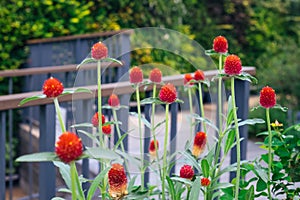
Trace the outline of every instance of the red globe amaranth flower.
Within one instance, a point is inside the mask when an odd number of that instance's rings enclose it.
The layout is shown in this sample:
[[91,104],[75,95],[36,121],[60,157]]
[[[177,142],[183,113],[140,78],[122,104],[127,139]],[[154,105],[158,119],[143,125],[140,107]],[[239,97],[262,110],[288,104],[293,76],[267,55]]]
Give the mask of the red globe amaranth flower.
[[156,156],[156,148],[154,147],[157,147],[157,151],[159,148],[159,143],[157,139],[156,142],[156,146],[154,141],[155,140],[151,140],[150,144],[149,145],[149,152],[152,158],[155,158]]
[[118,107],[120,104],[118,96],[114,94],[111,94],[108,100],[108,104],[112,107]]
[[157,69],[159,68],[153,68],[155,69],[151,70],[149,78],[151,82],[152,81],[154,83],[161,83],[162,79],[162,74],[161,70]]
[[228,43],[226,38],[222,36],[217,36],[213,41],[213,50],[219,53],[226,53],[228,50]]
[[[94,127],[98,127],[99,126],[99,122],[98,113],[97,111],[92,118],[91,121]],[[105,117],[106,116],[102,115],[102,124],[106,123],[105,122]]]
[[187,165],[183,165],[180,170],[180,176],[181,178],[185,178],[191,180],[192,180],[192,179],[194,175],[194,171],[192,167],[193,166]]
[[104,125],[106,126],[102,126],[102,132],[107,135],[110,135],[111,133],[111,125]]
[[177,98],[176,88],[175,88],[173,84],[169,83],[163,86],[162,87],[159,93],[159,99],[164,102],[169,103],[174,103]]
[[141,69],[138,67],[137,66],[133,67],[130,71],[129,77],[130,79],[130,83],[135,84],[141,83],[143,80],[143,73]]
[[205,80],[205,76],[203,71],[202,70],[199,70],[195,71],[194,75],[194,79],[197,81],[204,81]]
[[123,196],[128,194],[127,189],[127,179],[124,168],[121,164],[115,163],[116,164],[112,164],[112,166],[108,173],[109,191],[110,196],[113,198],[122,199],[119,197],[123,197]]
[[236,75],[240,74],[242,69],[242,65],[241,61],[239,57],[235,55],[230,55],[226,57],[224,65],[224,70],[226,74],[231,75]]
[[64,88],[63,84],[57,79],[52,77],[48,78],[50,79],[45,80],[44,84],[43,85],[43,94],[45,94],[48,98],[60,96],[59,95],[63,92]]
[[210,180],[209,179],[204,177],[204,178],[201,179],[201,185],[205,187],[209,186],[210,182]]
[[190,84],[188,85],[193,85],[193,83],[189,83],[192,79],[193,81],[193,76],[190,74],[185,74],[184,77],[184,85]]
[[91,53],[92,58],[94,58],[96,60],[100,60],[105,58],[108,57],[108,50],[105,44],[100,42],[97,43],[92,46]]
[[194,157],[199,157],[202,152],[204,151],[206,143],[207,143],[207,138],[206,133],[202,132],[198,132],[195,137],[194,139],[194,143],[192,151],[192,155],[196,156]]
[[70,132],[64,132],[59,138],[55,145],[55,151],[57,155],[60,159],[62,161],[65,163],[68,163],[77,159],[82,155],[83,151],[83,147],[81,139],[75,134]]
[[267,86],[263,88],[262,89],[260,92],[260,105],[264,107],[265,108],[271,108],[275,106],[276,102],[276,97],[275,90],[268,86]]

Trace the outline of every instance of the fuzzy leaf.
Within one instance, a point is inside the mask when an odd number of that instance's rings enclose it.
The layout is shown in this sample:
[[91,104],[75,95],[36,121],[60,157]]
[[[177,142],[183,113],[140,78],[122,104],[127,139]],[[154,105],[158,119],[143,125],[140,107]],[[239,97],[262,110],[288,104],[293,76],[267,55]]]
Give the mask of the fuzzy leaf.
[[235,139],[235,132],[236,131],[233,130],[229,131],[229,134],[228,132],[226,143],[225,142],[224,154],[227,155],[227,154],[232,147],[234,143]]
[[108,57],[103,59],[102,60],[102,61],[107,62],[115,62],[121,65],[122,65],[124,64],[120,61],[114,58]]
[[29,154],[21,156],[16,159],[16,162],[42,162],[57,161],[59,160],[57,156],[54,152],[40,152],[42,153],[37,153]]
[[92,58],[86,58],[78,65],[77,65],[76,69],[78,70],[82,65],[93,62],[96,62],[96,60]]
[[[150,129],[152,128],[150,123],[142,114],[141,116],[141,120],[144,124],[146,126]],[[131,115],[138,118],[139,117],[138,113],[134,112],[130,112],[130,116]]]
[[89,148],[87,146],[87,149],[86,154],[90,156],[95,159],[103,159],[112,160],[117,159],[119,158],[118,153],[117,155],[114,151],[100,148],[101,147]]
[[200,182],[201,178],[199,177],[198,177],[194,180],[190,193],[190,200],[194,200],[199,199],[199,195],[201,186]]
[[209,173],[210,171],[208,161],[206,159],[202,159],[201,162],[201,166],[203,174],[204,177],[208,178],[209,177]]
[[185,178],[177,177],[171,177],[172,180],[175,181],[183,183],[188,185],[190,186],[194,183],[190,180]]
[[38,95],[26,98],[20,101],[19,106],[21,106],[31,101],[38,100],[39,99],[43,99],[47,98],[46,95],[42,94],[40,95]]
[[93,126],[93,124],[89,123],[79,123],[81,124],[77,124],[71,125],[71,128],[80,128],[78,127],[92,128]]
[[123,134],[118,140],[115,145],[113,149],[114,149],[114,150],[118,148],[118,147],[122,142],[127,135],[128,135],[128,131],[127,133]]
[[71,185],[70,166],[62,162],[56,161],[53,162],[53,164],[60,169],[59,170],[59,171],[66,184],[69,189],[71,189]]
[[97,188],[101,181],[103,180],[107,173],[110,168],[110,167],[107,168],[101,171],[102,172],[98,174],[93,181],[88,191],[87,198],[87,200],[91,200],[92,199]]
[[176,194],[173,182],[168,175],[167,177],[166,175],[166,179],[168,183],[169,189],[168,187],[169,191],[169,194],[171,194],[171,199],[175,199],[176,195]]

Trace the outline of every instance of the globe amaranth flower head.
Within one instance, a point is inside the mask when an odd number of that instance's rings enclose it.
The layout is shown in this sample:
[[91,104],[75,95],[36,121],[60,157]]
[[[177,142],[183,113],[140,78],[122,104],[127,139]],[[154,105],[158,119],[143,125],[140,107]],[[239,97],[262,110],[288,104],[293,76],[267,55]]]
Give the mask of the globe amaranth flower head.
[[192,155],[196,156],[194,157],[199,157],[202,152],[204,151],[207,141],[207,137],[206,133],[202,132],[198,132],[195,137],[194,140],[193,148],[192,151]]
[[205,177],[201,179],[201,185],[205,187],[209,186],[210,184],[210,179],[209,178],[205,178]]
[[190,74],[185,74],[184,77],[184,85],[192,85],[194,84],[189,81],[193,80],[193,76]]
[[112,107],[118,107],[120,104],[118,96],[114,94],[111,94],[108,100],[108,104]]
[[111,168],[108,173],[109,191],[109,193],[112,198],[121,199],[121,197],[122,197],[128,194],[127,189],[127,179],[124,168],[121,164],[117,163],[113,163],[115,164],[112,164]]
[[81,139],[74,133],[68,132],[64,132],[59,138],[55,145],[55,151],[57,155],[60,159],[62,161],[65,163],[68,163],[77,159],[82,155],[83,151],[83,147]]
[[142,83],[143,79],[143,73],[141,69],[138,67],[137,66],[133,67],[130,71],[129,75],[130,81],[130,83],[135,84]]
[[[91,120],[92,123],[94,127],[98,127],[99,125],[99,121],[98,112],[96,112],[93,116]],[[105,122],[105,117],[102,113],[102,117],[101,121],[102,119],[102,124],[106,123]]]
[[63,85],[58,79],[51,77],[49,79],[45,80],[44,84],[43,85],[43,94],[44,94],[49,98],[56,97],[63,93],[64,87]]
[[194,175],[194,171],[192,166],[188,165],[183,165],[180,170],[180,176],[181,178],[185,178],[191,180],[193,179]]
[[228,43],[226,38],[222,36],[216,36],[218,37],[214,38],[213,43],[213,50],[219,53],[227,53],[228,51]]
[[159,143],[157,139],[156,142],[156,146],[155,144],[154,140],[151,140],[150,144],[149,145],[149,153],[152,158],[155,158],[156,156],[156,148],[157,146],[157,151],[159,148]]
[[173,84],[169,83],[163,86],[162,87],[159,93],[159,99],[164,102],[167,103],[171,103],[175,102],[177,98],[177,94],[176,89]]
[[199,81],[204,81],[205,80],[205,76],[203,71],[199,69],[196,71],[195,70],[194,77],[193,76],[194,80]]
[[268,86],[267,86],[263,88],[262,88],[260,92],[260,105],[265,108],[271,108],[275,106],[276,104],[276,94],[274,89]]
[[96,60],[100,60],[105,58],[108,57],[108,50],[105,44],[101,42],[97,42],[99,43],[95,43],[92,47],[91,52],[91,57]]
[[106,135],[110,135],[111,133],[111,126],[109,123],[108,125],[102,126],[102,132]]
[[241,72],[242,68],[242,64],[240,58],[237,56],[232,54],[232,55],[227,56],[225,60],[224,67],[224,72],[228,75],[239,75]]
[[161,83],[162,79],[162,74],[161,70],[157,69],[159,68],[155,68],[151,70],[149,78],[151,82],[156,83]]

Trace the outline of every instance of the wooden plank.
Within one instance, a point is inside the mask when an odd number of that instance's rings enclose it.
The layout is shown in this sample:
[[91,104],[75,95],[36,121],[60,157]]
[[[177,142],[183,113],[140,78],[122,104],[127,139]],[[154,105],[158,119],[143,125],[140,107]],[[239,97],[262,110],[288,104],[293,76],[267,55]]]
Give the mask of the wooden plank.
[[[70,65],[52,66],[36,67],[32,68],[28,68],[12,70],[4,70],[0,71],[0,77],[17,77],[31,75],[45,74],[52,73],[57,73],[70,72],[77,71],[76,66],[77,68],[77,64],[72,64]],[[79,70],[89,70],[96,69],[97,67],[97,63],[90,63],[82,66]],[[101,64],[102,68],[110,67],[114,68],[115,67],[119,67],[123,66],[117,63],[106,62],[102,62]]]
[[[20,108],[19,103],[22,99],[33,96],[39,95],[43,92],[39,91],[36,91],[34,92],[30,92],[18,94],[15,94],[0,96],[0,111],[3,110],[13,109]],[[114,93],[118,95],[125,94],[132,94],[134,91],[129,81],[125,82],[120,82],[105,84],[102,85],[102,97],[106,97]],[[92,91],[92,93],[78,93],[70,95],[66,95],[59,97],[59,102],[65,102],[75,100],[79,100],[95,98],[97,95],[97,85],[92,85],[88,86],[83,87]],[[183,76],[185,76],[181,74],[179,75],[167,76],[163,77],[163,82],[167,83],[171,83],[177,86],[183,86]],[[47,98],[45,99],[41,99],[29,102],[21,107],[35,106],[53,103],[52,99]],[[211,79],[213,77],[218,73],[218,70],[212,70],[208,71],[203,71],[207,79]],[[243,67],[243,71],[248,73],[255,76],[255,67]],[[152,86],[148,86],[146,90],[152,90]],[[144,88],[143,86],[139,89],[143,90]],[[77,89],[75,88],[65,88],[68,89]]]
[[99,32],[95,33],[83,34],[77,35],[65,36],[50,38],[36,39],[28,40],[27,43],[28,45],[41,43],[60,42],[64,42],[69,40],[84,39],[101,37],[105,37],[112,36],[118,34],[131,34],[134,32],[131,30],[118,30],[120,31],[115,31]]

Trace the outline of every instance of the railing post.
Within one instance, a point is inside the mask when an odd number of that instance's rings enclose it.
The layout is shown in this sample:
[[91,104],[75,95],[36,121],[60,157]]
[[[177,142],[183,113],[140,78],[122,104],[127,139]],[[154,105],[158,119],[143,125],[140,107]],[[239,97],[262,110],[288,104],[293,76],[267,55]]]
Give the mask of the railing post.
[[[55,113],[54,106],[52,105],[43,105],[41,106],[40,107],[40,123],[39,130],[40,134],[39,143],[39,151],[42,152],[48,151],[52,152],[54,151],[55,139]],[[54,197],[55,195],[55,190],[56,184],[55,186],[56,175],[55,168],[52,162],[46,162],[44,163],[40,163],[39,174],[39,199],[50,199]]]
[[6,182],[5,178],[6,164],[6,158],[5,153],[6,153],[5,149],[6,143],[6,115],[5,111],[1,111],[3,112],[0,112],[1,116],[1,121],[0,144],[0,182],[1,180],[0,189],[0,199],[6,199],[5,196],[5,188]]
[[[244,120],[248,119],[249,107],[250,83],[248,81],[236,80],[235,81],[235,85],[236,101],[236,105],[238,109],[237,111],[237,115],[238,119]],[[241,160],[245,160],[246,158],[247,147],[248,133],[248,128],[246,124],[245,126],[239,127],[240,138],[243,138],[243,141],[241,141]],[[236,148],[234,147],[231,151],[231,159],[230,161],[232,165],[232,163],[236,163],[237,160],[236,155]],[[230,180],[231,180],[236,176],[236,172],[231,172],[230,175]]]
[[[172,103],[170,106],[171,116],[171,118],[170,123],[171,121],[170,128],[170,144],[169,142],[170,150],[170,155],[172,155],[176,150],[176,143],[177,125],[177,121],[178,107],[178,103]],[[175,165],[174,163],[174,167],[170,170],[170,174],[174,174],[175,172],[176,163]],[[175,162],[176,158],[175,157],[173,161]]]

